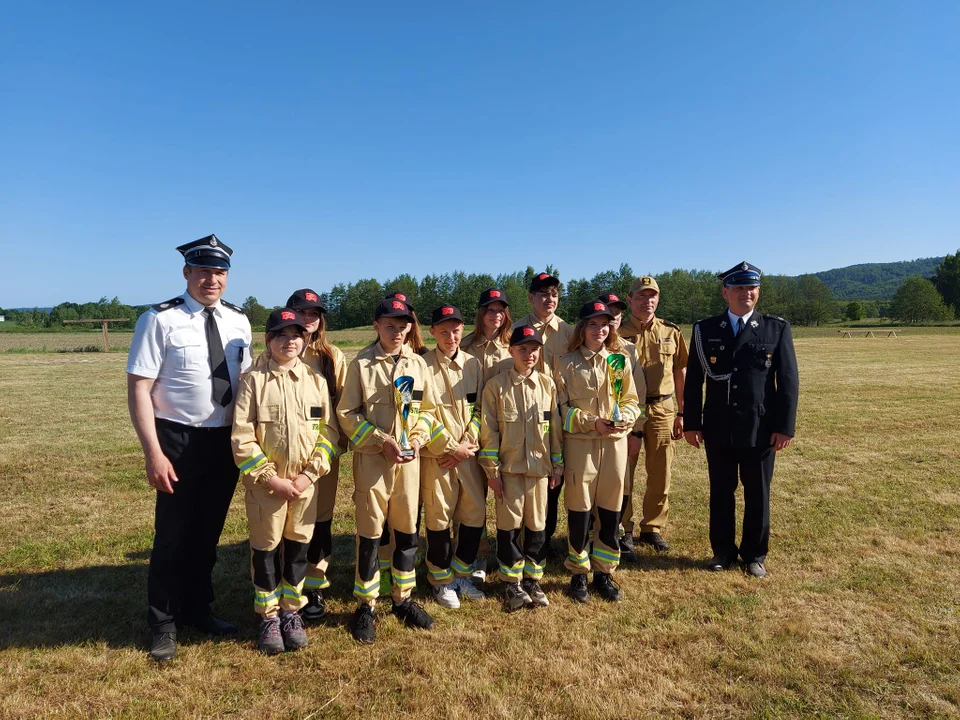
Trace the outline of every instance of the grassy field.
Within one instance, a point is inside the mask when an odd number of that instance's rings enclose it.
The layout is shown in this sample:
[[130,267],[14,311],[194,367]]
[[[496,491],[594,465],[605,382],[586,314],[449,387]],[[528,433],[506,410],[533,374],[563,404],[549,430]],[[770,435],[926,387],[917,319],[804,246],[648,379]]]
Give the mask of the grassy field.
[[411,633],[383,613],[374,647],[356,646],[344,626],[352,608],[352,508],[349,458],[344,464],[335,527],[334,585],[328,621],[309,629],[310,648],[268,660],[257,654],[242,502],[237,494],[224,534],[216,576],[218,613],[242,626],[239,639],[217,642],[185,631],[176,662],[159,668],[146,658],[145,587],[154,502],[144,483],[141,453],[125,411],[124,353],[72,355],[4,353],[0,364],[0,717],[366,717],[622,718],[629,717],[959,717],[960,708],[960,468],[956,418],[960,409],[960,333],[909,331],[904,338],[841,340],[834,330],[824,334],[797,332],[802,394],[797,440],[778,460],[772,495],[773,534],[766,581],[750,580],[738,571],[714,574],[698,569],[708,556],[706,467],[703,455],[684,445],[677,452],[668,534],[674,549],[665,558],[646,554],[617,574],[626,599],[618,605],[576,605],[561,595],[568,578],[563,568],[549,567],[545,584],[552,606],[507,617],[496,597],[451,612],[424,601],[438,621],[433,633]]

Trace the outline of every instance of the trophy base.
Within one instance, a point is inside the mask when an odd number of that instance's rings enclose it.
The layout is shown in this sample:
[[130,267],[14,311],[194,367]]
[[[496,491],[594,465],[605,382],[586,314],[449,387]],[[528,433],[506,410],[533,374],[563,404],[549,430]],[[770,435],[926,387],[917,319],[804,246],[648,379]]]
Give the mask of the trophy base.
[[613,420],[611,419],[607,421],[615,428],[621,429],[626,428],[632,426],[632,423],[625,420]]
[[416,453],[414,449],[410,448],[408,449],[401,449],[400,454],[401,457],[406,458],[410,457],[414,457]]

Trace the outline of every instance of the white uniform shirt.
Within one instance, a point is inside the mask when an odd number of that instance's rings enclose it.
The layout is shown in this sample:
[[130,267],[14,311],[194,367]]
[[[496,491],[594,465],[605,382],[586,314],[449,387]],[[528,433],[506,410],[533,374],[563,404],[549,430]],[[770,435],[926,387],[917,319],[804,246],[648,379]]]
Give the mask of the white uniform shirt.
[[[126,373],[156,379],[151,391],[155,417],[195,427],[229,427],[233,422],[234,402],[224,408],[212,400],[212,377],[206,336],[204,306],[187,293],[183,293],[183,304],[163,310],[152,308],[138,318],[129,354]],[[245,315],[218,302],[213,308],[229,371],[234,398],[237,393],[239,376],[251,366],[252,337],[250,324]]]

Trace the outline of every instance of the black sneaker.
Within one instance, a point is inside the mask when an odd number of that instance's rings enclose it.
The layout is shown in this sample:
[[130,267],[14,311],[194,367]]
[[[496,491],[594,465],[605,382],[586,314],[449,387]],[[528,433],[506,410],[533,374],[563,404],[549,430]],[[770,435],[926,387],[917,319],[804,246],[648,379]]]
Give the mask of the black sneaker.
[[308,638],[306,633],[300,616],[298,612],[282,612],[280,619],[280,628],[284,645],[287,650],[298,650],[308,645]]
[[617,602],[622,599],[620,591],[616,585],[614,584],[610,575],[605,573],[595,572],[592,585],[595,592],[601,596],[601,598],[609,602]]
[[258,636],[258,649],[266,655],[275,655],[283,652],[285,648],[280,628],[280,619],[276,616],[264,617],[261,621]]
[[626,560],[634,560],[636,548],[635,547],[634,540],[631,534],[625,533],[619,537],[619,547],[621,555],[621,561]]
[[434,624],[433,618],[418,604],[408,599],[399,604],[394,603],[392,611],[395,616],[408,627],[428,630],[432,628]]
[[655,550],[660,553],[669,551],[670,547],[669,545],[658,532],[641,532],[636,538],[637,543],[651,546]]
[[375,636],[374,621],[375,617],[373,608],[365,604],[361,604],[355,612],[350,622],[349,629],[354,640],[362,644],[373,644],[375,640]]
[[176,633],[172,632],[160,632],[153,634],[151,645],[149,652],[150,658],[159,663],[172,661],[176,653]]
[[310,622],[314,622],[320,620],[325,614],[325,602],[321,590],[308,590],[304,593],[309,603],[299,612],[303,621]]
[[568,595],[574,600],[581,603],[588,603],[587,574],[574,574],[571,578],[570,585],[568,591]]
[[522,588],[528,595],[534,607],[545,607],[549,606],[549,601],[538,582],[531,578],[525,578],[522,582]]

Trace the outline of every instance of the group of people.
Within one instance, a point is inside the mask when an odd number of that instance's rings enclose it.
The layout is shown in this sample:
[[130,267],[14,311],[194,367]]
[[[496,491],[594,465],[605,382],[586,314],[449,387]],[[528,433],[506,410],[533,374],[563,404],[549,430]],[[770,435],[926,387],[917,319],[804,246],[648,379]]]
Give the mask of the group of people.
[[[265,351],[253,358],[251,329],[240,309],[222,300],[233,251],[212,235],[182,246],[186,293],[154,307],[139,317],[127,367],[130,414],[145,454],[147,480],[157,490],[154,541],[148,577],[148,621],[153,633],[150,655],[159,662],[175,657],[177,626],[190,625],[215,636],[236,633],[236,627],[212,615],[212,574],[220,532],[239,476],[243,483],[250,539],[254,608],[261,618],[257,646],[269,655],[306,646],[304,623],[324,616],[340,455],[353,451],[356,609],[348,626],[357,642],[373,643],[377,599],[390,596],[392,613],[406,626],[429,629],[435,621],[413,598],[421,525],[425,525],[427,578],[436,603],[449,609],[485,596],[488,489],[496,498],[496,573],[507,612],[550,605],[540,583],[547,561],[561,562],[570,571],[569,598],[586,604],[592,592],[608,602],[622,598],[614,576],[621,559],[642,544],[664,553],[672,459],[679,438],[706,449],[710,482],[710,570],[723,570],[741,559],[746,573],[762,579],[769,537],[769,491],[775,456],[794,436],[798,378],[789,324],[756,311],[761,272],[745,262],[720,275],[729,312],[695,324],[690,355],[681,328],[656,316],[660,290],[653,276],[636,278],[626,300],[609,292],[581,306],[574,327],[555,315],[562,284],[548,273],[536,274],[528,287],[532,313],[513,322],[506,292],[492,287],[478,297],[473,333],[466,336],[463,310],[448,303],[432,310],[427,327],[437,347],[426,349],[419,316],[404,295],[392,292],[371,310],[376,338],[349,363],[327,337],[320,295],[309,289],[298,290],[266,320]],[[632,479],[642,451],[647,483],[635,535]],[[553,543],[562,491],[567,519],[567,551],[561,555]],[[739,481],[745,486],[742,540],[736,544],[734,492]]]

